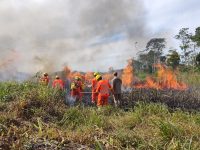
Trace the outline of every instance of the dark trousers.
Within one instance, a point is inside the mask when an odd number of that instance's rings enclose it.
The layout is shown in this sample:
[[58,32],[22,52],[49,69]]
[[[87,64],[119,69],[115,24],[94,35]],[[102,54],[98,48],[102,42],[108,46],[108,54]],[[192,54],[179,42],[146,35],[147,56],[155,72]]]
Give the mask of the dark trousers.
[[116,106],[122,105],[121,94],[114,94],[114,102]]

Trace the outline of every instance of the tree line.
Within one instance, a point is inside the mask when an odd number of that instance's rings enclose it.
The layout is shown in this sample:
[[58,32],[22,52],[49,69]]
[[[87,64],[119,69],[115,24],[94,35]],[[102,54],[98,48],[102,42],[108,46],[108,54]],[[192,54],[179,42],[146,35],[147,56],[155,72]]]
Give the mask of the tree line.
[[179,50],[175,48],[170,48],[165,56],[163,52],[166,47],[166,39],[164,38],[153,38],[148,41],[146,45],[146,48],[142,51],[138,52],[139,55],[137,59],[134,59],[134,68],[137,70],[142,70],[151,73],[155,71],[155,65],[153,64],[161,63],[169,66],[173,68],[173,69],[177,69],[177,67],[182,68],[186,70],[191,68],[200,71],[200,54],[199,50],[200,46],[200,27],[197,27],[194,34],[193,34],[189,32],[189,28],[184,28],[180,29],[178,33],[174,38],[178,40],[180,42],[179,49]]

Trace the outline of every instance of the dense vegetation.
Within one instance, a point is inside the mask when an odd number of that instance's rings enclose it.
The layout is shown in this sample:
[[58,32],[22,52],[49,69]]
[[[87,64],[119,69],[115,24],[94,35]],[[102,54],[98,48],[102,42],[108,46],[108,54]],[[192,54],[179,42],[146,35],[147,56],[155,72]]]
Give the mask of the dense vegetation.
[[[191,70],[195,72],[200,70],[200,27],[195,28],[195,33],[191,33],[189,28],[181,28],[177,34],[174,38],[178,41],[179,41],[179,47],[176,48],[174,47],[167,48],[167,43],[165,38],[153,38],[148,41],[145,49],[140,49],[140,50],[137,54],[138,58],[133,58],[134,62],[134,70],[137,71],[143,71],[147,73],[154,73],[156,69],[155,68],[155,64],[160,63],[161,63],[173,68],[175,70],[178,68],[183,71],[187,71]],[[136,48],[137,43],[136,41],[135,46]]]
[[143,102],[137,103],[127,111],[119,108],[107,107],[99,110],[94,107],[69,107],[64,104],[64,94],[34,83],[20,83],[8,82],[6,83],[0,83],[0,149],[57,149],[87,148],[100,149],[129,149],[133,148],[138,149],[199,149],[200,145],[200,113],[195,111],[189,112],[178,109],[173,110],[162,104],[154,103],[147,104]]

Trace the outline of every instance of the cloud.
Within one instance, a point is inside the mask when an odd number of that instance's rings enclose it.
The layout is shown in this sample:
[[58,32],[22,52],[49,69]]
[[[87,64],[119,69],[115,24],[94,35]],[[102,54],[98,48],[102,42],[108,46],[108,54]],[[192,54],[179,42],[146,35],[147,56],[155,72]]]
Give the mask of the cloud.
[[200,25],[200,21],[194,18],[200,14],[200,12],[199,5],[200,7],[200,1],[196,0],[185,1],[181,0],[175,0],[177,1],[171,0],[164,1],[156,0],[148,1],[150,0],[144,0],[145,7],[147,12],[147,16],[148,26],[150,26],[153,31],[158,33],[163,31],[174,32],[178,32],[179,29],[184,27],[188,27],[193,29],[199,26]]

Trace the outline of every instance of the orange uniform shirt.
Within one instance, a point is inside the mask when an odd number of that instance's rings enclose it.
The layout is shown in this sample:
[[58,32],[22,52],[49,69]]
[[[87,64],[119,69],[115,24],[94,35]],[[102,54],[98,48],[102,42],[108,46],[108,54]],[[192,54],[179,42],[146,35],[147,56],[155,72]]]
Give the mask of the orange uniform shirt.
[[96,92],[100,93],[99,94],[99,96],[109,96],[109,91],[110,93],[111,86],[108,80],[102,80],[98,82]]
[[81,99],[82,97],[82,93],[81,93],[83,90],[82,86],[83,88],[83,86],[81,81],[76,81],[74,82],[76,87],[77,88],[72,89],[71,92],[71,96],[78,96],[76,97]]
[[97,88],[98,81],[97,81],[95,77],[92,81],[92,91],[95,92]]
[[60,79],[55,79],[53,82],[53,86],[52,84],[53,88],[58,88],[63,90],[64,88],[64,82]]
[[95,77],[92,81],[92,93],[93,91],[92,96],[92,100],[94,103],[97,99],[98,93],[95,93],[97,88],[98,81],[97,81]]
[[49,77],[47,75],[45,78],[45,76],[41,78],[40,81],[42,84],[48,85],[49,83]]

